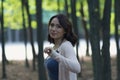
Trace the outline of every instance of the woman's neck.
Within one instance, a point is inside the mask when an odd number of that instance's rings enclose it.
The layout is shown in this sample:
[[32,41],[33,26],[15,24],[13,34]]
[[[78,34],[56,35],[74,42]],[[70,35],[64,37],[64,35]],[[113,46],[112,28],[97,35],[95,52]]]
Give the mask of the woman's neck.
[[55,42],[54,48],[56,49],[59,48],[59,47],[63,41],[62,39],[57,39],[59,40],[54,40]]

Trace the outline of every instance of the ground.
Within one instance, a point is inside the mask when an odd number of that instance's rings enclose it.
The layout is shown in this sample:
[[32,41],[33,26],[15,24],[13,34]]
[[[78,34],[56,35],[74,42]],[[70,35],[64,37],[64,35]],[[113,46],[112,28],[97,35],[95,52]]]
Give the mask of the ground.
[[[9,64],[7,64],[6,69],[7,79],[3,79],[6,80],[38,80],[38,73],[37,75],[38,72],[37,71],[33,71],[32,68],[31,64],[30,63],[30,68],[26,68],[25,66],[25,62],[23,61],[9,61]],[[82,69],[82,73],[80,74],[78,75],[78,80],[93,80],[93,75],[92,66],[91,57],[84,57],[82,58],[81,59]],[[112,70],[112,80],[115,80],[116,78],[116,62],[115,58],[112,58],[111,60],[112,68],[111,66]],[[0,62],[0,80],[2,80],[2,67]],[[79,75],[80,75],[82,76],[80,77]]]

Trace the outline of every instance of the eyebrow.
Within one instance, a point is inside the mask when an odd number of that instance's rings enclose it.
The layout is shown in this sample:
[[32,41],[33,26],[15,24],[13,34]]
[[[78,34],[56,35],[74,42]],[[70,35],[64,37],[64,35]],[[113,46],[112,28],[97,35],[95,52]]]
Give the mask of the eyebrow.
[[56,24],[52,22],[50,24],[60,25],[61,24]]

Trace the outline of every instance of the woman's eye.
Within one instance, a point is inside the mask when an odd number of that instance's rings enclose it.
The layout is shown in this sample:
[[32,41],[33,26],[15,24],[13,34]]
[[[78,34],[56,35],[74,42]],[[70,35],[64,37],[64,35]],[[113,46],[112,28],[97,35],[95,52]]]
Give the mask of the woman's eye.
[[61,28],[61,25],[57,24],[57,26],[56,24],[57,28]]
[[52,23],[51,22],[50,27],[62,28],[61,27],[61,25]]
[[53,27],[54,25],[55,24],[51,23],[50,26]]

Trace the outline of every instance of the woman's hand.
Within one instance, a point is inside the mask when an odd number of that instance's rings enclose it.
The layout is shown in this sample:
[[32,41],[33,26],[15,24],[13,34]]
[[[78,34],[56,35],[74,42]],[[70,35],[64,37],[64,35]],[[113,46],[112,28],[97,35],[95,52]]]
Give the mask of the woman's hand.
[[50,55],[53,49],[52,47],[46,47],[44,50],[44,52],[48,54],[49,55]]

